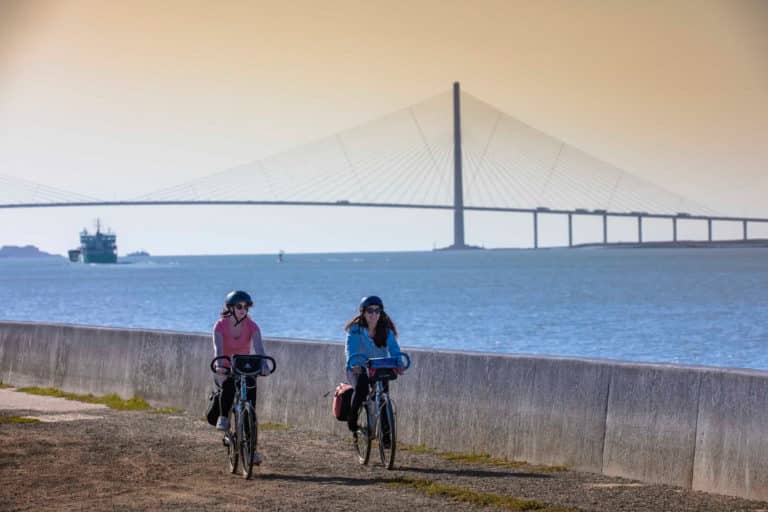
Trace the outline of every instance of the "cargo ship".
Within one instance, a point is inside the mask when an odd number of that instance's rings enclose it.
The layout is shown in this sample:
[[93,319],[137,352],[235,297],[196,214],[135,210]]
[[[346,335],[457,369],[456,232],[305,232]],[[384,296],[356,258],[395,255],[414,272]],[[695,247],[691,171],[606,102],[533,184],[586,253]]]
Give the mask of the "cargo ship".
[[85,229],[80,233],[80,244],[79,248],[68,251],[69,259],[71,262],[94,263],[117,263],[117,254],[116,235],[109,230],[106,233],[101,231],[100,219],[96,220],[96,231],[92,234]]

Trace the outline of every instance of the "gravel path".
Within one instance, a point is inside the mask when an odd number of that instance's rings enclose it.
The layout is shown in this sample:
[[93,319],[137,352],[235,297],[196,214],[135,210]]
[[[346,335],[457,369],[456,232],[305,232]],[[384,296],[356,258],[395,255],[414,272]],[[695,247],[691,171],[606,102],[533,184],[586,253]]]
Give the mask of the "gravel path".
[[[398,451],[395,471],[386,471],[374,460],[370,466],[360,466],[353,458],[350,440],[296,429],[261,429],[260,444],[265,461],[249,481],[228,473],[220,434],[202,420],[185,414],[168,415],[143,412],[122,412],[49,398],[41,403],[38,398],[8,390],[0,391],[0,510],[11,511],[51,509],[58,510],[198,510],[225,511],[256,507],[263,510],[357,511],[364,510],[491,510],[495,507],[462,502],[444,495],[431,496],[409,484],[426,480],[455,489],[533,500],[552,510],[612,511],[768,511],[768,504],[572,471],[551,472],[530,466],[516,468],[452,462],[436,454]],[[11,416],[39,416],[63,421],[26,423],[7,422]],[[50,400],[65,402],[49,409],[38,406]],[[14,395],[15,407],[6,403],[9,395]],[[391,485],[397,478],[408,485]]]

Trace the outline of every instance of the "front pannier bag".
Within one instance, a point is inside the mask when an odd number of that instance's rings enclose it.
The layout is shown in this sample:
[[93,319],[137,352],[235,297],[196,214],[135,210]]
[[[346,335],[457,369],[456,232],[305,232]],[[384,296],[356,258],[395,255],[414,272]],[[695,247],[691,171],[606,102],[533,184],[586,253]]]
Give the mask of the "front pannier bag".
[[332,407],[333,414],[337,420],[346,422],[350,413],[353,388],[350,384],[344,383],[340,383],[335,389],[333,398]]
[[208,403],[206,409],[206,416],[207,420],[210,425],[215,426],[217,423],[218,418],[220,414],[220,401],[221,389],[217,387],[216,389],[212,390],[208,396]]

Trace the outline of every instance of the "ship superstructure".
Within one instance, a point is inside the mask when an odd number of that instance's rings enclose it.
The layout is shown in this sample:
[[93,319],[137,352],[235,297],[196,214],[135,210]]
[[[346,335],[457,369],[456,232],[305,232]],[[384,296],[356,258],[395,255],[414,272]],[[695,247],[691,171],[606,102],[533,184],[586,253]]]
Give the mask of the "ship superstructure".
[[117,255],[116,234],[112,233],[109,229],[105,232],[101,231],[100,219],[96,220],[96,231],[92,234],[85,229],[80,233],[80,247],[69,251],[69,258],[71,262],[94,263],[117,263]]

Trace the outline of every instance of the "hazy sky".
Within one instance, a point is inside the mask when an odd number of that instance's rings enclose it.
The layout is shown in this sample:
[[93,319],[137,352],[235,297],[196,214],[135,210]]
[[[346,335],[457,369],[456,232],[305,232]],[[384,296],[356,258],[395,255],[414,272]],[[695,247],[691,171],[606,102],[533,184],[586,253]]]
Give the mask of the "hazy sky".
[[[0,173],[107,199],[136,195],[203,176],[288,149],[387,114],[446,90],[458,79],[466,91],[530,125],[632,173],[728,215],[768,216],[768,1],[573,1],[199,2],[185,1],[141,2],[0,0]],[[31,243],[58,254],[77,244],[77,232],[98,216],[118,233],[120,253],[141,248],[160,254],[425,249],[451,241],[451,217],[447,214],[332,208],[200,207],[0,210],[0,245]],[[490,214],[469,217],[467,242],[489,245],[525,245],[530,239],[530,220]],[[544,239],[545,243],[562,243],[562,230]],[[704,233],[697,225],[690,234]]]

